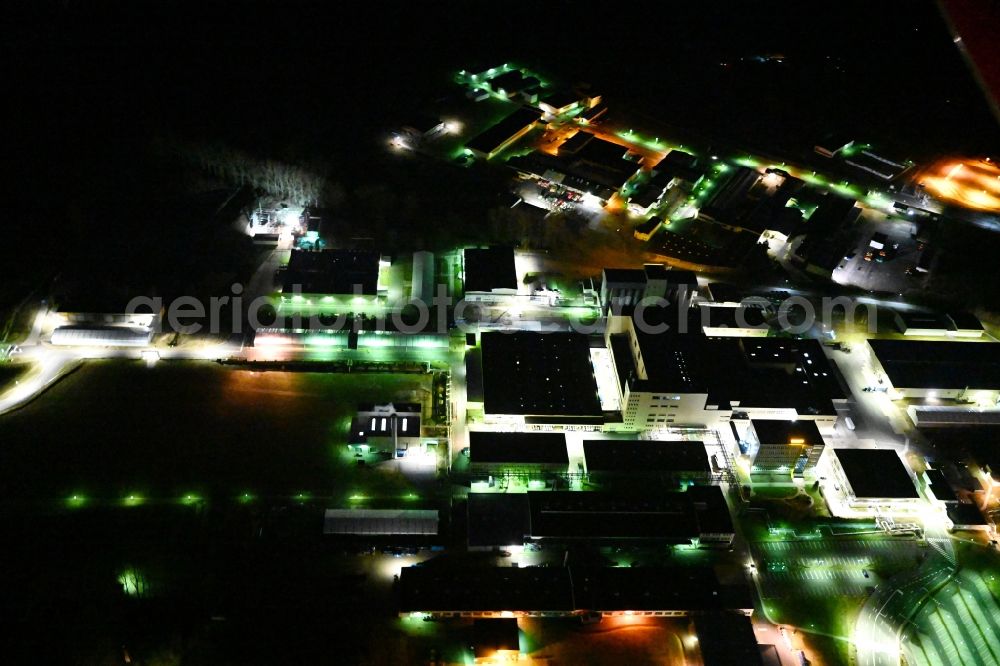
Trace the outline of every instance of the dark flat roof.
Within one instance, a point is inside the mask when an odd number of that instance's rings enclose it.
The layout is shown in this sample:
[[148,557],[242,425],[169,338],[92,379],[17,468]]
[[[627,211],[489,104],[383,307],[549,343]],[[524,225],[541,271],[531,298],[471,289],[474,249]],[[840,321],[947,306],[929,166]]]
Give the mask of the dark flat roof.
[[955,325],[957,329],[970,330],[984,330],[983,326],[979,319],[974,314],[967,312],[952,312],[948,314],[949,317]]
[[664,472],[711,472],[706,451],[702,441],[663,441],[615,440],[584,440],[583,445],[587,471],[592,472],[629,472],[654,474]]
[[697,286],[697,276],[695,272],[690,270],[673,268],[665,269],[658,267],[661,271],[657,271],[655,275],[649,276],[665,279],[669,284],[676,285],[680,285]]
[[729,173],[722,184],[715,189],[709,199],[702,208],[702,214],[728,222],[735,222],[735,217],[739,209],[747,205],[748,199],[752,189],[761,178],[761,174],[752,168],[740,166]]
[[946,315],[935,313],[915,312],[903,310],[898,310],[895,313],[907,328],[922,328],[941,329],[948,330],[953,328],[952,322]]
[[893,386],[897,388],[956,389],[966,388],[991,390],[1000,388],[1000,344],[984,342],[930,341],[908,340],[872,340],[867,341],[877,357]]
[[542,101],[556,109],[560,109],[580,101],[581,97],[573,92],[568,90],[557,90],[546,96]]
[[519,640],[518,623],[516,618],[491,618],[487,619],[474,619],[473,624],[473,646],[474,654],[477,659],[492,657],[496,651],[502,650],[509,651],[519,651]]
[[528,492],[532,537],[560,540],[615,541],[648,540],[677,543],[688,541],[705,533],[727,533],[732,531],[732,524],[720,488],[713,486],[704,486],[653,495],[630,495],[606,492],[583,492],[561,491]]
[[482,334],[485,411],[491,414],[508,414],[546,416],[601,417],[602,413],[590,356],[590,344],[586,335],[572,333],[488,332]]
[[949,519],[957,526],[981,526],[988,525],[989,521],[985,518],[980,510],[975,504],[959,503],[949,503],[946,508],[946,512]]
[[474,431],[469,433],[471,463],[535,463],[568,464],[568,457],[565,433],[538,433]]
[[539,112],[523,107],[519,107],[513,113],[467,142],[467,147],[487,154],[492,153],[495,149],[527,126],[539,120]]
[[646,273],[643,269],[637,268],[606,268],[602,269],[604,278],[610,283],[623,284],[646,284]]
[[708,291],[713,301],[720,302],[740,302],[743,297],[744,293],[740,288],[728,283],[713,282],[708,284]]
[[[832,400],[846,397],[836,374],[818,341],[813,339],[710,337],[694,334],[680,335],[669,332],[661,334],[637,332],[648,380],[636,378],[629,350],[613,347],[619,370],[635,390],[709,394],[709,404],[720,405],[738,402],[740,406],[795,408],[802,415],[828,414],[835,413]],[[701,332],[696,323],[689,331]],[[651,313],[647,311],[644,315],[649,322]],[[667,322],[676,329],[676,321]]]
[[456,568],[451,566],[424,565],[403,568],[400,577],[401,612],[466,611],[580,611],[671,610],[680,611],[745,610],[753,607],[749,586],[744,585],[722,585],[711,567],[642,567],[620,568],[594,567],[525,567]]
[[357,285],[360,295],[375,295],[377,291],[380,254],[375,251],[340,249],[332,249],[319,252],[293,250],[282,280],[282,291],[287,294],[292,293],[297,285],[301,293],[330,294],[354,294]]
[[633,192],[628,198],[628,202],[637,204],[643,208],[647,208],[656,202],[663,193],[664,189],[663,185],[650,180],[642,183]]
[[511,611],[524,610],[573,611],[573,599],[569,569],[552,567],[524,567],[457,568],[449,566],[405,566],[400,573],[400,610],[404,612],[427,611],[472,611],[476,610]]
[[860,209],[856,207],[856,200],[840,196],[829,192],[823,198],[817,209],[813,212],[808,221],[808,229],[820,232],[827,232],[840,226],[854,221],[860,213]]
[[938,469],[929,469],[924,472],[930,484],[930,488],[937,500],[944,502],[957,502],[958,498],[942,471]]
[[527,84],[523,73],[520,70],[514,69],[488,79],[489,85],[495,90],[502,87],[507,93],[517,92]]
[[470,248],[464,250],[464,269],[465,283],[464,288],[466,292],[488,292],[494,289],[509,289],[516,290],[518,286],[516,276],[513,247],[491,247],[489,248]]
[[744,305],[735,306],[703,304],[699,306],[702,314],[702,320],[708,328],[740,328],[751,327],[765,329],[769,328],[766,322],[766,311],[760,307]]
[[473,547],[484,547],[522,545],[530,533],[528,498],[525,493],[470,493],[467,498],[468,532],[468,546]]
[[919,498],[916,488],[903,462],[893,449],[849,449],[837,448],[833,450],[857,498],[879,498],[902,499]]
[[728,612],[713,612],[694,615],[693,621],[704,666],[762,666],[763,662],[751,619],[742,613]]
[[482,402],[484,398],[482,351],[480,347],[475,347],[467,351],[465,360],[466,372],[466,384],[467,398],[469,402]]
[[759,442],[764,444],[790,443],[801,438],[803,444],[810,446],[824,443],[823,439],[815,422],[810,420],[801,420],[793,421],[774,419],[752,419],[751,423]]
[[558,154],[571,154],[575,153],[585,146],[589,142],[594,139],[594,135],[582,130],[579,130],[558,146]]
[[576,603],[578,607],[598,611],[637,610],[664,610],[697,611],[752,608],[753,604],[748,586],[722,586],[711,567],[639,567],[593,568],[571,567]]

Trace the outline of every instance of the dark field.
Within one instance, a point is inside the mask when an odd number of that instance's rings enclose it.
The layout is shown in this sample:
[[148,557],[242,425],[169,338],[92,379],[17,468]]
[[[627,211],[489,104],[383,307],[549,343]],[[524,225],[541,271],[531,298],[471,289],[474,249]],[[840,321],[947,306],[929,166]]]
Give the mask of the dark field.
[[425,376],[257,372],[229,369],[205,363],[162,363],[151,369],[135,362],[102,362],[86,365],[23,410],[0,418],[0,497],[9,500],[64,500],[74,494],[98,501],[120,501],[132,494],[145,501],[178,500],[190,493],[198,497],[235,498],[247,493],[257,496],[294,496],[301,493],[344,499],[348,494],[394,487],[394,476],[357,468],[345,455],[344,443],[349,422],[358,402],[421,401],[431,381]]

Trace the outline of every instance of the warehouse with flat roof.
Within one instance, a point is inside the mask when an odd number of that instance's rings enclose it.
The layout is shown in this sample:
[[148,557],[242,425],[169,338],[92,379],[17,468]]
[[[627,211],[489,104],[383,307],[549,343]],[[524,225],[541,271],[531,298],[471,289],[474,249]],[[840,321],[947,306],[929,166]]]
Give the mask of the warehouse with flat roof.
[[890,396],[895,398],[968,399],[983,403],[995,403],[1000,395],[1000,344],[950,341],[898,340],[880,340],[872,339],[867,342],[871,353],[872,366],[878,376],[889,384]]
[[564,617],[596,613],[606,616],[622,616],[626,615],[680,617],[696,612],[728,610],[750,615],[754,609],[749,586],[722,584],[711,567],[650,567],[628,568],[594,567],[499,567],[459,568],[451,566],[412,566],[403,568],[400,577],[400,615],[421,614],[437,618],[448,617]]
[[568,491],[529,492],[530,535],[533,540],[563,543],[582,542],[611,544],[644,542],[699,545],[730,544],[734,536],[732,524],[722,491],[716,486],[693,486],[684,491],[662,492],[640,495],[594,491],[585,493]]
[[616,439],[596,440],[587,439],[583,442],[585,471],[592,482],[599,483],[629,482],[637,477],[647,481],[654,477],[673,484],[685,482],[707,482],[711,477],[711,471],[706,450],[702,441],[620,440]]
[[525,107],[519,107],[513,113],[473,138],[466,144],[467,148],[477,155],[490,159],[509,147],[537,126],[540,116],[538,111]]
[[920,500],[914,481],[907,466],[894,449],[857,449],[835,448],[831,462],[835,476],[839,480],[848,503],[854,508],[866,507],[876,505],[905,505]]
[[475,474],[488,474],[492,476],[517,476],[529,478],[547,473],[567,473],[569,463],[566,438],[564,433],[472,431],[469,435],[469,451],[471,471]]
[[470,550],[484,550],[523,546],[530,534],[530,519],[527,493],[501,493],[487,492],[485,493],[469,493],[467,500],[467,514],[468,524],[467,543]]
[[463,251],[463,280],[465,300],[477,302],[499,302],[517,295],[518,287],[515,266],[515,253],[512,247],[492,247],[488,248],[468,248]]
[[589,337],[577,333],[488,332],[481,335],[484,400],[484,412],[487,422],[517,426],[575,426],[591,429],[600,429],[604,421],[591,359]]

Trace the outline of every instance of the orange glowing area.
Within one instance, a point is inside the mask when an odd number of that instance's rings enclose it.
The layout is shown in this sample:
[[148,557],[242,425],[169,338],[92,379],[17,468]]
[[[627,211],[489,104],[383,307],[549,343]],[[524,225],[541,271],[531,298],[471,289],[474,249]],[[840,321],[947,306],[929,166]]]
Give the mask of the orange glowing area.
[[970,209],[991,212],[1000,212],[1000,168],[988,161],[968,160],[962,161],[948,160],[937,163],[923,172],[919,180],[929,193],[944,201]]

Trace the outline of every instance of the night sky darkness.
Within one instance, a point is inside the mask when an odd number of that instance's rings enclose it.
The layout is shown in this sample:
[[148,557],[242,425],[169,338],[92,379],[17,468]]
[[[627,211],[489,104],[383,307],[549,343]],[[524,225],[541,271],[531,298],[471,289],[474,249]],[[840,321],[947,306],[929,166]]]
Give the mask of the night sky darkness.
[[[429,3],[257,2],[28,3],[11,12],[3,45],[7,73],[7,155],[14,170],[8,239],[22,249],[0,265],[0,307],[56,274],[92,275],[96,254],[128,276],[136,273],[137,247],[148,257],[134,286],[182,289],[163,258],[188,252],[168,230],[177,220],[162,203],[189,196],[204,186],[163,156],[162,146],[218,146],[321,171],[343,191],[359,193],[383,188],[420,197],[408,174],[386,163],[385,135],[442,95],[455,94],[451,74],[510,60],[523,62],[568,85],[586,81],[612,102],[612,110],[654,119],[706,144],[725,144],[791,156],[808,153],[818,137],[839,129],[913,159],[936,154],[986,153],[1000,148],[1000,132],[932,2],[762,3],[638,2],[628,5],[562,2]],[[360,225],[367,213],[365,195],[357,194],[343,216]],[[784,54],[783,64],[753,62],[752,55]],[[97,225],[120,234],[94,234]],[[198,238],[195,245],[211,249],[212,243]],[[480,214],[473,206],[459,214]]]

